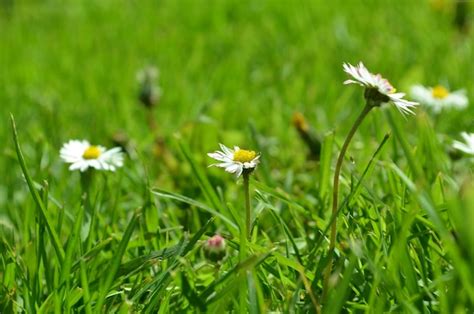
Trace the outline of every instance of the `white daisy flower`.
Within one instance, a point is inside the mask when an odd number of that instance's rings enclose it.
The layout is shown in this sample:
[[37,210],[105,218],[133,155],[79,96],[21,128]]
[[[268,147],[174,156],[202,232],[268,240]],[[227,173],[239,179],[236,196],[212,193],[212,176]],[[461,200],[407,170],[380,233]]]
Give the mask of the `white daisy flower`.
[[466,95],[464,90],[452,91],[452,92],[443,86],[439,85],[432,87],[425,87],[421,85],[414,85],[411,90],[411,94],[414,99],[427,106],[431,108],[434,112],[438,113],[444,109],[454,108],[457,109],[463,109],[467,107],[468,103],[468,99]]
[[147,66],[138,71],[136,75],[136,78],[138,82],[143,83],[146,81],[151,81],[156,80],[159,76],[159,71],[156,67],[152,66]]
[[252,171],[258,165],[260,156],[254,151],[241,149],[235,145],[234,149],[231,149],[222,144],[219,144],[221,151],[216,151],[212,153],[208,153],[208,156],[216,160],[220,161],[220,163],[209,165],[211,166],[215,166],[223,168],[230,173],[234,173],[238,177],[245,171]]
[[344,71],[354,78],[347,80],[343,84],[357,84],[366,87],[365,95],[366,99],[372,101],[374,106],[378,106],[382,103],[393,102],[401,113],[405,114],[409,113],[414,114],[411,108],[419,104],[418,103],[409,101],[403,98],[406,93],[397,93],[395,88],[390,83],[387,79],[383,78],[380,74],[371,74],[361,61],[357,66],[353,66],[347,63],[343,64]]
[[461,135],[463,138],[465,142],[455,141],[454,140],[453,147],[465,153],[469,154],[474,155],[474,133],[472,133],[462,132]]
[[83,172],[89,168],[93,168],[99,170],[107,170],[114,171],[123,165],[123,154],[120,147],[116,147],[108,150],[102,146],[91,145],[87,140],[71,140],[64,144],[60,151],[60,156],[63,161],[71,164],[68,170],[79,170]]

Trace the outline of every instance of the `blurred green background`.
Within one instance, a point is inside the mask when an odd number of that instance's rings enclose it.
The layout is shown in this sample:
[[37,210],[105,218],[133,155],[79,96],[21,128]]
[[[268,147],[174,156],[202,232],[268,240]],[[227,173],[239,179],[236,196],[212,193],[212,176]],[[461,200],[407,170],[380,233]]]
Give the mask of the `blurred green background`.
[[[204,113],[214,120],[208,128],[241,131],[251,119],[262,132],[286,141],[289,117],[295,108],[306,112],[312,123],[321,131],[333,129],[362,106],[359,90],[341,86],[345,76],[341,67],[342,63],[363,61],[371,71],[383,73],[401,91],[413,83],[435,84],[446,83],[453,88],[467,88],[470,98],[473,93],[473,35],[460,35],[453,26],[454,10],[451,1],[370,1],[161,1],[3,1],[0,23],[0,87],[1,118],[5,123],[8,112],[13,112],[21,124],[27,125],[33,139],[43,133],[55,144],[72,137],[100,139],[121,128],[135,138],[144,138],[147,130],[143,125],[143,114],[136,101],[136,71],[147,65],[156,65],[160,70],[160,84],[164,92],[157,117],[164,135],[175,132],[187,122]],[[459,118],[451,129],[458,131],[472,125],[472,120]],[[340,100],[346,93],[356,93],[349,99]],[[2,128],[2,139],[8,135],[7,128]]]

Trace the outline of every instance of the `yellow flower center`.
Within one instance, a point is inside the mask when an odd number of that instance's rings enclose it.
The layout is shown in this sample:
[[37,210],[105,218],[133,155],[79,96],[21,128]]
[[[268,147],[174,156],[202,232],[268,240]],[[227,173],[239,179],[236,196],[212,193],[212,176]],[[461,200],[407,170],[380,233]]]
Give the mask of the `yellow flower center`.
[[246,150],[241,149],[234,152],[233,159],[234,161],[241,162],[243,163],[252,161],[256,156],[256,151]]
[[433,97],[438,99],[442,99],[446,98],[449,94],[449,91],[444,87],[440,85],[436,85],[432,90],[432,95]]
[[85,159],[97,159],[101,154],[99,147],[95,146],[89,146],[84,152],[82,156]]

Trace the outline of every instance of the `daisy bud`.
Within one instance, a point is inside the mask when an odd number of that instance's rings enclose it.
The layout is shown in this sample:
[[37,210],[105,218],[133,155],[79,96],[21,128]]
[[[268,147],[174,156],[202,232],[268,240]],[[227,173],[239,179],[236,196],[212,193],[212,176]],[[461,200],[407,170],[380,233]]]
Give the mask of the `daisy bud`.
[[212,262],[216,263],[220,261],[225,257],[226,253],[226,248],[225,239],[221,236],[217,234],[207,240],[203,248],[205,257]]
[[161,95],[161,89],[155,85],[155,81],[157,80],[158,76],[158,70],[154,67],[147,67],[139,72],[137,75],[137,78],[141,86],[140,87],[139,95],[138,96],[140,101],[145,107],[150,108],[154,107],[158,102]]
[[298,132],[298,133],[301,138],[309,148],[309,158],[313,160],[319,160],[320,156],[321,148],[321,142],[313,131],[308,124],[304,116],[300,112],[296,112],[293,114],[292,121],[294,126]]
[[309,126],[303,114],[299,112],[295,112],[293,115],[292,120],[294,126],[298,131],[299,132],[308,132],[309,130]]
[[457,28],[460,32],[465,33],[467,34],[469,30],[470,10],[468,0],[458,0],[456,1],[455,10],[455,14],[454,23]]

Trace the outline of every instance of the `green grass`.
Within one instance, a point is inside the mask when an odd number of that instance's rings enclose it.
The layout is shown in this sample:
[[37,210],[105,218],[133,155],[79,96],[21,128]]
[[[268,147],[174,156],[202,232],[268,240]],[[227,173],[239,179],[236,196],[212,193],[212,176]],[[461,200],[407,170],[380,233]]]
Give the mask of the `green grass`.
[[[264,313],[269,311],[295,313],[315,312],[318,306],[323,313],[353,312],[466,313],[474,312],[474,184],[472,160],[465,156],[453,157],[451,144],[462,131],[474,132],[473,107],[436,116],[421,106],[415,116],[403,117],[391,106],[371,111],[355,136],[342,168],[335,264],[328,299],[322,300],[323,272],[328,262],[333,167],[344,138],[364,104],[362,88],[343,85],[342,63],[363,61],[369,69],[383,74],[401,91],[409,91],[411,84],[446,84],[454,89],[465,89],[470,100],[474,102],[474,35],[455,29],[453,1],[321,1],[77,1],[24,1],[0,1],[0,143],[0,312],[55,313],[128,313],[209,312]],[[86,139],[112,148],[117,134],[125,135],[128,151],[124,167],[114,173],[94,172],[84,199],[80,172],[70,172],[59,157],[59,148],[69,139]],[[262,161],[250,181],[254,222],[247,257],[239,252],[245,215],[243,183],[220,169],[206,167],[213,162],[205,154],[218,148],[218,142],[261,151]],[[148,128],[149,113],[138,101],[137,71],[148,65],[158,66],[163,94],[153,115],[158,129]],[[308,149],[290,122],[295,111],[302,112],[322,143],[321,161],[307,160]],[[218,268],[203,257],[202,243],[217,232],[227,240],[227,257]],[[157,150],[156,139],[163,141],[164,150]],[[430,3],[445,3],[439,10]],[[16,123],[16,133],[11,122],[10,113]]]

